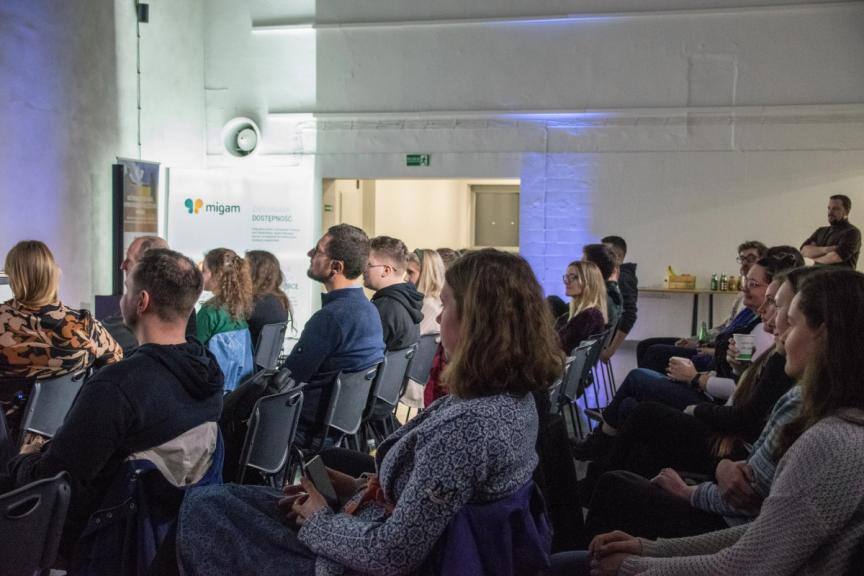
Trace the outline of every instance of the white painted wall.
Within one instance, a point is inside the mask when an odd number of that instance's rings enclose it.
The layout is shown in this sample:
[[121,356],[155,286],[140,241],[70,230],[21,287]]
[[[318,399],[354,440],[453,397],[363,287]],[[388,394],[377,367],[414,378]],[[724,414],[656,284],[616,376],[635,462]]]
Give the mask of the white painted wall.
[[[133,2],[118,3],[108,0],[88,0],[72,3],[17,0],[0,4],[0,127],[7,136],[0,141],[0,252],[4,254],[17,240],[39,238],[49,243],[63,270],[61,298],[72,306],[92,305],[94,294],[111,292],[111,166],[115,156],[137,157],[135,16]],[[200,0],[177,2],[157,0],[150,2],[151,24],[142,25],[142,151],[144,158],[168,164],[200,165],[203,160],[203,35]]]

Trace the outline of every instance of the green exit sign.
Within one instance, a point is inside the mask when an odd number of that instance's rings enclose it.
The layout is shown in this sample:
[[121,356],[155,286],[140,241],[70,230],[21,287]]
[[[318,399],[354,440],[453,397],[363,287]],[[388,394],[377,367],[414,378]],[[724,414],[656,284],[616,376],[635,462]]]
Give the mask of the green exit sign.
[[421,166],[430,166],[430,154],[408,154],[406,157],[406,165],[410,167]]

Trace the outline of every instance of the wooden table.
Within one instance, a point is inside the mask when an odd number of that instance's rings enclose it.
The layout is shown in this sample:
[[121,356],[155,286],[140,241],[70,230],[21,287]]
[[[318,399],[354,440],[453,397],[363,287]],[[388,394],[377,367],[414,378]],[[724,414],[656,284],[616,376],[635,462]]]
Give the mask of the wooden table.
[[708,289],[696,289],[692,290],[686,289],[674,289],[650,287],[638,287],[639,293],[670,294],[693,294],[693,302],[691,326],[691,334],[696,335],[698,331],[699,296],[703,294],[707,294],[709,299],[708,324],[709,328],[713,327],[713,307],[715,294],[724,295],[733,295],[738,293],[734,291],[715,291]]

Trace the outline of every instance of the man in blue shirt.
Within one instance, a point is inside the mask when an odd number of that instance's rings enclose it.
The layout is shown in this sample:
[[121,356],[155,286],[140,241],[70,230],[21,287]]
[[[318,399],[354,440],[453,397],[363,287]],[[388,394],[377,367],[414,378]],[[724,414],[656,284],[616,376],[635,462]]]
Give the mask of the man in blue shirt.
[[357,371],[372,367],[383,359],[385,348],[381,321],[377,310],[366,297],[362,289],[362,275],[366,267],[370,249],[369,239],[361,229],[347,224],[340,224],[330,228],[309,253],[311,263],[306,275],[324,285],[327,293],[322,295],[322,307],[307,322],[298,342],[284,363],[282,368],[289,368],[295,381],[307,383],[304,393],[304,402],[297,433],[297,443],[304,446],[322,433],[335,377],[341,371]]

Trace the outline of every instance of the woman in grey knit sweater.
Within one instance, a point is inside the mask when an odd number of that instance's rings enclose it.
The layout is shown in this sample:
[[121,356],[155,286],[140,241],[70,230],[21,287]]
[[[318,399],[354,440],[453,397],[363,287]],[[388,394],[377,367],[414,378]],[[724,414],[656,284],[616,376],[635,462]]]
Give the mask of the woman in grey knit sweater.
[[783,428],[778,450],[782,455],[771,491],[754,523],[688,538],[648,541],[617,532],[600,535],[591,543],[592,574],[628,576],[632,574],[661,575],[786,575],[854,573],[853,560],[864,542],[864,481],[860,472],[864,469],[864,385],[860,384],[864,368],[864,275],[850,270],[827,270],[807,277],[789,310],[789,327],[782,336],[787,353],[786,372],[802,382],[802,413]]
[[541,289],[527,263],[520,257],[490,249],[465,255],[447,271],[440,318],[442,344],[449,363],[444,377],[450,393],[382,442],[376,457],[377,477],[367,483],[330,471],[337,493],[349,503],[340,511],[332,511],[310,482],[284,488],[284,494],[267,488],[242,486],[221,486],[199,489],[188,494],[181,509],[177,538],[178,556],[183,573],[212,576],[226,574],[311,575],[374,574],[379,575],[425,573],[430,565],[425,561],[450,522],[465,504],[484,503],[511,496],[530,480],[537,461],[535,446],[539,422],[531,392],[546,389],[563,369],[563,359]]

